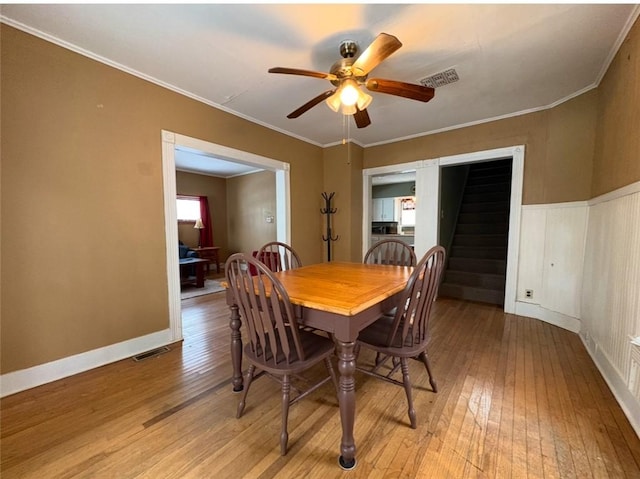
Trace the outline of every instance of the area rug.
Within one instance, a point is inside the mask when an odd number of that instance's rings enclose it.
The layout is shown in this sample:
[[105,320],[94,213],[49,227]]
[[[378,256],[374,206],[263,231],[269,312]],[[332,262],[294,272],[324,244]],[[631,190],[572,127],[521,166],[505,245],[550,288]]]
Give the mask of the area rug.
[[195,286],[187,285],[182,286],[181,293],[181,300],[187,299],[218,292],[225,291],[218,280],[205,279],[205,284],[203,288],[196,288]]

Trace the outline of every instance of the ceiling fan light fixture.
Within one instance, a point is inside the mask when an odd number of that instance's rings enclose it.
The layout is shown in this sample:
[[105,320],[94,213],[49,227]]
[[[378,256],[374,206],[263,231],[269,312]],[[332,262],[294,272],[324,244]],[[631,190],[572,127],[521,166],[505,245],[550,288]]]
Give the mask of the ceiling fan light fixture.
[[362,111],[368,107],[372,101],[372,97],[363,91],[353,79],[346,79],[340,86],[335,93],[325,100],[330,109],[335,112],[339,112],[345,115],[353,115],[358,110]]
[[341,105],[340,93],[340,89],[338,89],[335,93],[328,98],[326,99],[326,103],[329,107],[329,108],[335,112],[339,112]]
[[358,89],[359,93],[358,99],[356,103],[359,110],[362,111],[366,109],[371,103],[372,99],[372,96],[364,92],[360,89]]
[[356,113],[357,109],[355,104],[351,105],[347,105],[343,104],[342,106],[341,113],[344,115],[352,115]]
[[355,105],[359,98],[359,93],[360,91],[356,82],[351,79],[346,79],[343,83],[340,89],[340,99],[343,105],[347,106],[351,106]]

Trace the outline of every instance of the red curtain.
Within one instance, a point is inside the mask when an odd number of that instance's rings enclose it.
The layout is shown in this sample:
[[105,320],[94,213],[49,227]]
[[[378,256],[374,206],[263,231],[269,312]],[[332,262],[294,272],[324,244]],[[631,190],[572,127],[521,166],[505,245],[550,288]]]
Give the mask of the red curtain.
[[212,223],[208,201],[208,198],[205,196],[200,196],[198,197],[200,204],[200,214],[204,227],[204,228],[200,230],[200,246],[203,247],[214,246],[212,230]]

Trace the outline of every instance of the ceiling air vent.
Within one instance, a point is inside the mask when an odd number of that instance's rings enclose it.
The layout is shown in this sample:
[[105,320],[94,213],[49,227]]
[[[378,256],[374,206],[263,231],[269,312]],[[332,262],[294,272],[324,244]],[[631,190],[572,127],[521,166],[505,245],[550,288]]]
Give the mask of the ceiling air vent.
[[457,72],[452,68],[435,74],[425,78],[421,79],[419,82],[424,86],[435,88],[458,81],[459,79]]

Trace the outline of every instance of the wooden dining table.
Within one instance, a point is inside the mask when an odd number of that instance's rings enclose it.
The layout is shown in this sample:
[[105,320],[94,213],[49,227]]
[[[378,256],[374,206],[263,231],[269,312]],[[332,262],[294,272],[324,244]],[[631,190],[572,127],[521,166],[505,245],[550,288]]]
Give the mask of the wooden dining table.
[[[291,302],[300,312],[300,324],[330,333],[334,338],[338,360],[339,382],[338,396],[342,428],[339,462],[342,468],[348,470],[356,466],[356,448],[354,436],[356,401],[354,372],[356,368],[355,343],[360,331],[396,305],[397,298],[404,288],[412,271],[412,267],[340,262],[327,262],[274,273],[288,292]],[[227,302],[231,311],[230,325],[231,331],[231,353],[233,369],[233,391],[241,391],[243,387],[242,368],[242,358],[241,319],[232,294],[227,289]]]

